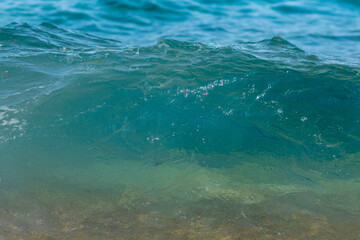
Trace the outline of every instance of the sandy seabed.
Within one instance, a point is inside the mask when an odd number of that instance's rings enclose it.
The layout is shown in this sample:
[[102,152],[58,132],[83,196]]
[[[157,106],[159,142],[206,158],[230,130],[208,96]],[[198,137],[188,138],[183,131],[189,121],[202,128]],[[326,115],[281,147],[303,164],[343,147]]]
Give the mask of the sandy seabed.
[[360,215],[339,209],[326,209],[326,201],[332,201],[334,196],[327,196],[322,199],[305,193],[288,194],[284,196],[271,197],[260,202],[244,202],[241,196],[231,193],[216,197],[207,197],[192,201],[179,201],[171,198],[159,200],[148,199],[136,191],[123,190],[112,194],[106,191],[95,192],[89,189],[77,189],[76,193],[64,191],[60,189],[34,189],[24,195],[13,194],[11,198],[3,199],[0,210],[0,239],[119,239],[251,239],[355,239],[360,239]]
[[[315,184],[294,183],[290,182],[282,184],[269,182],[277,172],[271,171],[268,180],[265,172],[258,165],[244,165],[230,169],[212,169],[204,168],[192,163],[164,163],[158,166],[143,167],[142,163],[124,162],[118,165],[99,164],[79,169],[58,168],[46,175],[34,172],[33,176],[23,174],[24,181],[16,183],[10,179],[0,182],[0,240],[74,239],[78,240],[119,239],[182,239],[186,240],[191,239],[280,239],[353,240],[360,239],[360,185],[357,179],[342,180],[338,179],[331,180],[318,177]],[[251,179],[250,173],[257,177],[257,181]],[[308,176],[313,179],[321,175]],[[37,169],[42,172],[46,170]]]

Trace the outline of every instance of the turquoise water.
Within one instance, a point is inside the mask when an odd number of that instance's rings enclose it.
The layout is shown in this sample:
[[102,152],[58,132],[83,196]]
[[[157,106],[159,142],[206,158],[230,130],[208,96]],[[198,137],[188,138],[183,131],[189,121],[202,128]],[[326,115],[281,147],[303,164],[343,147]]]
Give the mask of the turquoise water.
[[181,2],[161,1],[34,1],[5,1],[0,3],[0,174],[0,239],[358,239],[360,235],[360,72],[360,7],[358,1],[276,1],[185,1]]

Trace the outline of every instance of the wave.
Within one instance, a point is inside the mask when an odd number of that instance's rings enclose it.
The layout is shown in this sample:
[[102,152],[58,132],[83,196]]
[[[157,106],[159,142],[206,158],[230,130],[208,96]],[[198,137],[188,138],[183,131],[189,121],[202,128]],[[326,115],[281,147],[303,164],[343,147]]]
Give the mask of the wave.
[[[0,31],[1,46],[0,78],[2,85],[0,92],[0,118],[1,146],[3,150],[23,153],[27,151],[60,153],[65,149],[79,149],[96,152],[96,156],[115,158],[120,155],[138,157],[145,153],[167,149],[181,149],[207,155],[237,152],[255,156],[264,155],[279,157],[295,158],[300,162],[317,162],[344,158],[350,154],[356,154],[360,146],[360,102],[359,69],[351,66],[331,64],[298,48],[279,36],[258,42],[239,42],[232,45],[214,46],[193,42],[187,42],[170,39],[161,39],[154,45],[128,49],[116,41],[90,36],[84,33],[67,31],[48,24],[32,27],[26,24],[12,24]],[[209,158],[205,164],[219,167],[238,163],[239,159],[225,163]]]
[[82,32],[65,30],[57,27],[55,25],[48,23],[43,23],[38,26],[32,26],[26,23],[15,23],[15,22],[1,28],[0,38],[1,46],[0,50],[6,54],[17,52],[39,51],[43,52],[52,49],[59,50],[59,48],[66,49],[66,48],[81,49],[88,47],[94,48],[105,47],[117,47],[120,43],[119,41],[96,37]]

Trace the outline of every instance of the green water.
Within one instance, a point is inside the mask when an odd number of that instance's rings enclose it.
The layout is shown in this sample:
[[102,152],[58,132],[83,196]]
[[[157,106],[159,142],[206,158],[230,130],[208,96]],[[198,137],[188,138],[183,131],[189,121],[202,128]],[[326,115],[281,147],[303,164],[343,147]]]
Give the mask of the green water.
[[[13,23],[0,29],[0,240],[5,239],[358,239],[360,222],[360,176],[359,172],[360,126],[359,69],[352,55],[324,57],[303,50],[280,36],[270,37],[260,41],[233,41],[229,44],[203,43],[193,40],[208,40],[206,31],[198,38],[185,40],[169,33],[172,38],[163,38],[152,44],[124,44],[119,41],[94,36],[87,33],[67,30],[48,23],[37,25]],[[280,12],[290,10],[280,6],[272,6]]]

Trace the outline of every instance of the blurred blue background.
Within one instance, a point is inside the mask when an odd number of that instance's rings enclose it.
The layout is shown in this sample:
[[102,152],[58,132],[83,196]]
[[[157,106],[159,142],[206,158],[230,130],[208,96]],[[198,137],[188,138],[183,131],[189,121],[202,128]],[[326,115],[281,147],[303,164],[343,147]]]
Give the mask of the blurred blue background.
[[349,63],[359,63],[360,49],[360,6],[359,1],[351,0],[250,0],[226,0],[222,1],[208,0],[188,0],[180,1],[158,0],[141,0],[137,1],[123,0],[72,0],[50,1],[43,0],[17,1],[5,0],[0,2],[0,25],[4,26],[12,22],[35,24],[47,22],[66,29],[80,30],[100,36],[120,40],[127,46],[137,46],[147,44],[152,44],[160,38],[170,38],[188,41],[196,41],[208,44],[230,44],[241,41],[258,41],[278,35],[306,51],[319,55],[323,55],[334,60],[345,61]]

